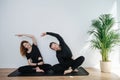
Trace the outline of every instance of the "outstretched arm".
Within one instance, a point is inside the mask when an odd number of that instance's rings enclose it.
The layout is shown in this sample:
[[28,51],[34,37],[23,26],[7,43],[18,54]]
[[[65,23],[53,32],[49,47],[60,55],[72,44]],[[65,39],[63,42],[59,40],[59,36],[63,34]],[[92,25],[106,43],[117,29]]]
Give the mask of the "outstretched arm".
[[41,36],[50,35],[55,37],[59,40],[60,44],[63,43],[61,44],[65,43],[63,39],[59,34],[51,32],[44,32],[44,34],[43,32]]
[[37,45],[37,42],[34,36],[30,34],[16,34],[16,36],[20,37],[25,36],[31,38],[33,42],[33,44]]

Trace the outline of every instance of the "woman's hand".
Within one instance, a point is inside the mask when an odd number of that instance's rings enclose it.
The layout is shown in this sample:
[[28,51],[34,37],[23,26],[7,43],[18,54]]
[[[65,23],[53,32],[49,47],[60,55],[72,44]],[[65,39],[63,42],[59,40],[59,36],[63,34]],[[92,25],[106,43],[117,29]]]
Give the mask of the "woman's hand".
[[42,58],[40,57],[38,57],[38,60],[42,60]]
[[43,65],[45,63],[42,61],[37,64],[39,65]]
[[33,35],[29,34],[16,34],[16,36],[20,37],[25,36],[31,38],[34,44],[37,45],[37,43],[36,39]]

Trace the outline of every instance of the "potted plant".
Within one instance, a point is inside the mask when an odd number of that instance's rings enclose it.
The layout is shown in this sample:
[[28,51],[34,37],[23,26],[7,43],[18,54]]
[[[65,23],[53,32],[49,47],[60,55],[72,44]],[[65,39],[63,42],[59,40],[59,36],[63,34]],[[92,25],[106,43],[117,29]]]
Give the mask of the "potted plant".
[[104,72],[110,72],[111,68],[110,67],[111,61],[109,59],[109,54],[113,47],[119,43],[120,41],[120,35],[118,31],[118,28],[117,30],[113,29],[113,26],[115,22],[115,20],[112,16],[111,14],[103,14],[99,16],[98,19],[93,20],[92,23],[92,30],[88,31],[89,34],[94,36],[92,40],[91,41],[91,46],[94,48],[99,50],[102,57],[102,61],[100,61],[101,71]]

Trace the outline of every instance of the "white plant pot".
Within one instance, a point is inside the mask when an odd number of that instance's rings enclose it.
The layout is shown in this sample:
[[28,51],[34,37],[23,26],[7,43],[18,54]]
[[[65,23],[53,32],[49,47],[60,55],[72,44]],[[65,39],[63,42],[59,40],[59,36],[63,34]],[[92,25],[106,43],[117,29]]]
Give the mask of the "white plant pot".
[[101,72],[111,72],[111,61],[106,62],[100,61]]

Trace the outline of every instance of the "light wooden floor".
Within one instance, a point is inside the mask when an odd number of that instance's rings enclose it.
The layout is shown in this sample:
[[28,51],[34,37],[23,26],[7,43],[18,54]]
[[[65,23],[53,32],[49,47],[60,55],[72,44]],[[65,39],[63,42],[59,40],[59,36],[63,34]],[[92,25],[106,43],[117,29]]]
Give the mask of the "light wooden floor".
[[42,77],[41,76],[39,77],[7,77],[8,74],[15,70],[15,69],[8,68],[10,69],[6,68],[0,68],[0,80],[120,80],[120,74],[114,73],[101,73],[98,69],[92,68],[85,68],[90,74],[87,76],[57,76],[53,77],[49,76],[51,77],[46,76]]

